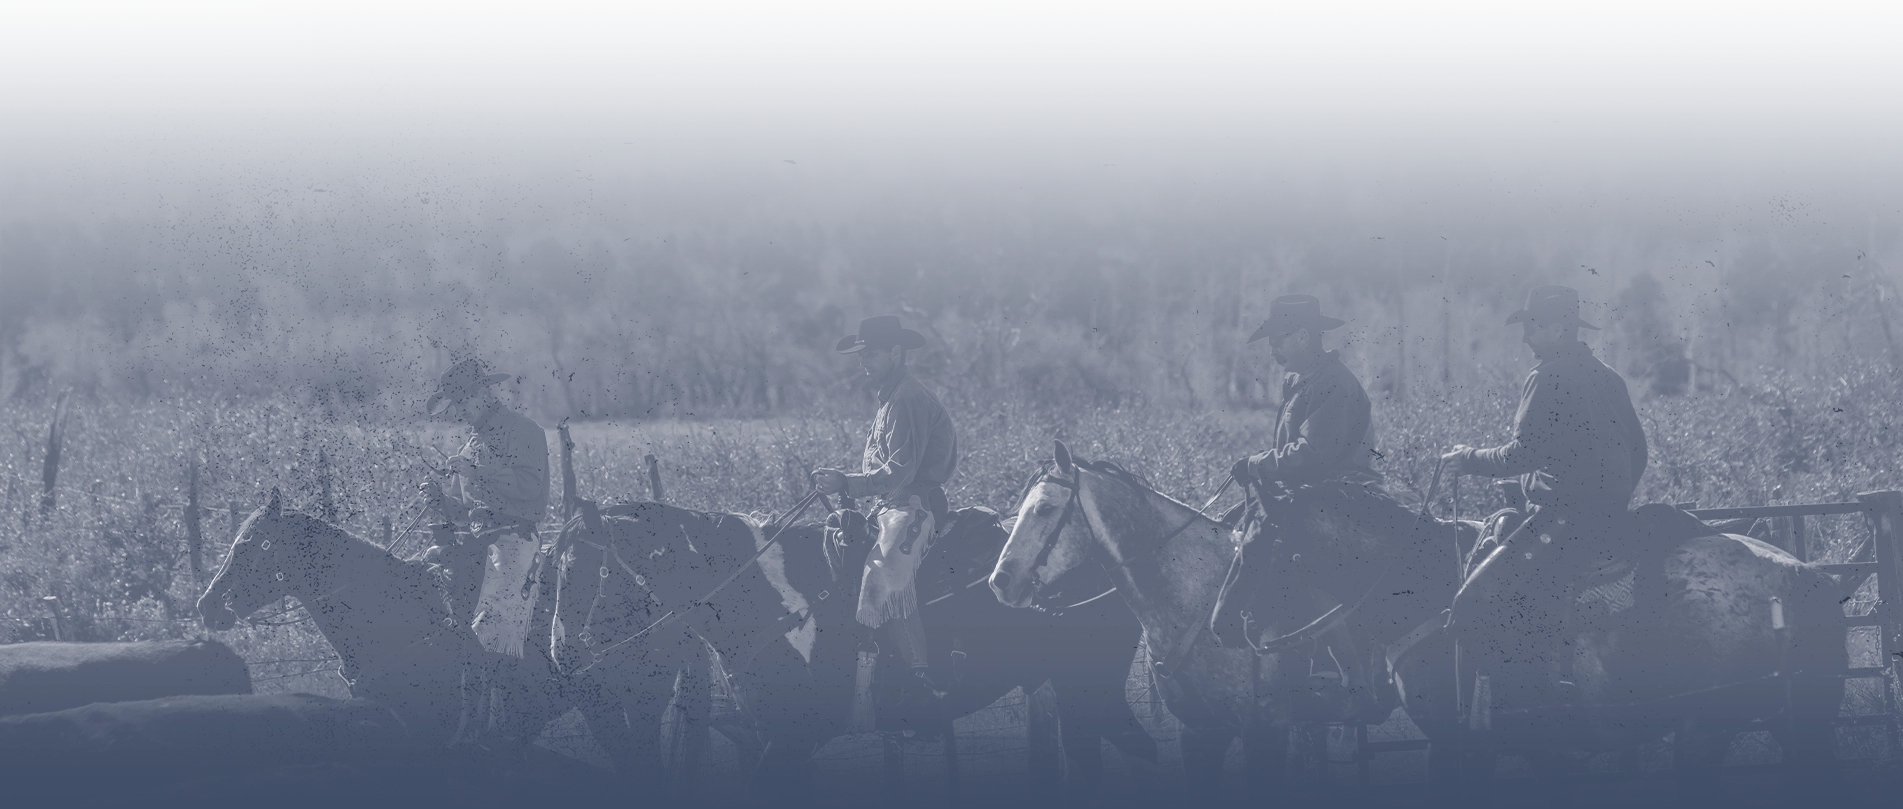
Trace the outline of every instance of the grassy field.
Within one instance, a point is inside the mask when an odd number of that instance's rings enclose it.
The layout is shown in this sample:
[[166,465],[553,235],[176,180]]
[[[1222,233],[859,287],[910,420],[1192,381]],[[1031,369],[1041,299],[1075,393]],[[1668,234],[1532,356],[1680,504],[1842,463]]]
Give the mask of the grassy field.
[[[386,519],[399,531],[416,515],[415,486],[429,474],[424,459],[460,448],[463,438],[455,428],[404,418],[349,419],[286,402],[174,401],[134,404],[80,400],[67,405],[53,508],[42,513],[42,486],[53,402],[0,404],[8,429],[0,435],[0,643],[51,638],[102,640],[198,636],[194,599],[232,539],[234,522],[279,486],[292,507],[327,515],[362,536],[378,536]],[[1871,374],[1639,401],[1653,450],[1638,502],[1686,502],[1722,506],[1848,499],[1861,491],[1903,486],[1898,469],[1903,391],[1889,375]],[[648,498],[643,455],[658,457],[668,501],[696,509],[777,513],[800,497],[809,468],[855,465],[869,406],[852,411],[751,419],[580,423],[574,431],[580,492],[605,500]],[[1179,497],[1198,502],[1214,491],[1234,457],[1259,449],[1272,423],[1273,411],[1064,408],[952,397],[965,455],[950,494],[955,505],[982,504],[1007,511],[1026,477],[1060,437],[1081,457],[1115,459]],[[1506,439],[1518,380],[1502,379],[1486,388],[1417,392],[1407,405],[1378,401],[1379,468],[1396,496],[1415,503],[1425,494],[1437,452],[1456,443],[1491,443]],[[250,662],[259,690],[344,694],[329,647],[305,622],[241,628],[221,635]],[[1822,525],[1812,553],[1846,561],[1864,534],[1852,521]],[[185,514],[193,466],[198,470],[203,573],[193,575]],[[1461,514],[1473,517],[1500,505],[1492,488],[1469,481],[1462,489]],[[396,549],[410,555],[420,550],[420,534],[411,534]],[[1455,505],[1446,487],[1434,510],[1445,517]],[[860,753],[835,751],[844,763]]]

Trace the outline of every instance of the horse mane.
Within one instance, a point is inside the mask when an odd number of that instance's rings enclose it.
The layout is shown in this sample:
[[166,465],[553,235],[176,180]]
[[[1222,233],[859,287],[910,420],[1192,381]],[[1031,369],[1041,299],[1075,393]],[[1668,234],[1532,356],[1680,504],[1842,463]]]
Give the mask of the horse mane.
[[[434,595],[440,602],[440,607],[445,614],[454,616],[456,612],[450,593],[445,571],[423,562],[400,559],[372,542],[316,516],[301,512],[285,511],[277,515],[280,521],[291,520],[296,523],[292,528],[293,533],[314,537],[324,532],[340,536],[367,552],[364,556],[374,564],[386,564],[399,580],[417,585],[423,594]],[[261,514],[253,514],[240,528],[240,537],[244,533]]]

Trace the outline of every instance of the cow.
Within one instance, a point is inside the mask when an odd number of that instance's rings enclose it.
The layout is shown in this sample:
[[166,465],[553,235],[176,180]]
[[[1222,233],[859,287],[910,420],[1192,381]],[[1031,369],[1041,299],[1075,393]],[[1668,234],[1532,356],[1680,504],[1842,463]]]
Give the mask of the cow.
[[105,643],[37,642],[0,645],[0,716],[52,712],[100,702],[122,702],[180,695],[251,694],[252,684],[244,661],[225,644],[210,640],[167,640]]

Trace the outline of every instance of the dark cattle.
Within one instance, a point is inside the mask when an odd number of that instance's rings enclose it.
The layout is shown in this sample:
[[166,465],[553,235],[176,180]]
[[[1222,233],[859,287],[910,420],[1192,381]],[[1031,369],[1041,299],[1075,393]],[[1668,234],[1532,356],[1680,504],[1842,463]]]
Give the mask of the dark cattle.
[[120,702],[183,695],[250,694],[253,687],[244,661],[224,644],[207,640],[158,641],[109,643],[33,642],[0,646],[0,715],[42,713],[73,708],[97,702]]
[[131,702],[100,703],[49,713],[0,717],[0,783],[4,783],[9,804],[20,798],[86,804],[133,802],[188,781],[209,776],[244,778],[296,767],[308,772],[373,774],[405,759],[408,742],[401,724],[389,710],[368,700],[339,700],[304,694],[268,695],[181,696]]

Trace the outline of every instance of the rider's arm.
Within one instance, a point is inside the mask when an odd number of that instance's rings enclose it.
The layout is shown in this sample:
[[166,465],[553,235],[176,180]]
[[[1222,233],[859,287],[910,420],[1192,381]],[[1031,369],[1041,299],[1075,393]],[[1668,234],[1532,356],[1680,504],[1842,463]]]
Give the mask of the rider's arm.
[[1560,412],[1560,392],[1556,389],[1555,380],[1535,370],[1527,379],[1515,421],[1514,438],[1502,446],[1474,451],[1467,467],[1468,473],[1501,477],[1524,474],[1542,468],[1550,462],[1557,438],[1554,431],[1562,429],[1565,421]]
[[1367,428],[1368,402],[1357,389],[1343,383],[1313,392],[1317,397],[1291,442],[1251,457],[1251,466],[1259,479],[1285,479],[1325,468],[1330,461],[1345,458],[1352,452]]

